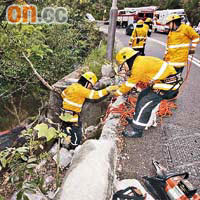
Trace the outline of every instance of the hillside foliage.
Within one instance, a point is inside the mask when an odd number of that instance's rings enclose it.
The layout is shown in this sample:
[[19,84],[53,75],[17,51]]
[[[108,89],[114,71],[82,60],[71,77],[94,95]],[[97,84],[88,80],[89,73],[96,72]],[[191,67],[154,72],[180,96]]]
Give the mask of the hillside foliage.
[[[54,6],[58,5],[67,7],[69,18],[68,23],[61,25],[57,24],[45,25],[47,24],[35,25],[25,25],[21,24],[13,25],[3,21],[0,24],[0,108],[0,130],[4,130],[12,120],[17,121],[13,124],[18,124],[30,114],[37,112],[37,108],[41,106],[41,99],[44,103],[44,97],[48,98],[48,91],[41,83],[33,73],[33,72],[23,55],[24,54],[30,59],[38,73],[51,85],[74,70],[79,65],[84,62],[84,60],[93,48],[94,49],[98,45],[101,39],[100,33],[95,27],[95,25],[87,21],[85,17],[84,9],[81,10],[81,4],[70,8],[64,1],[42,1],[46,3],[37,4],[40,9],[48,5]],[[0,7],[0,16],[2,13],[5,5]]]

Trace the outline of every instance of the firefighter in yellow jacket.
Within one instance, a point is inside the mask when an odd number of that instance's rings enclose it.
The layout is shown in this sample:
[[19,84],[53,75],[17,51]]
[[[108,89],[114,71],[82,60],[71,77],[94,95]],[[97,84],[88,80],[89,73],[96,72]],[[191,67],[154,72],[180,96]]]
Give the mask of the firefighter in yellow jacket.
[[168,35],[167,42],[166,50],[164,58],[164,60],[175,67],[178,72],[182,72],[185,65],[186,67],[188,59],[188,54],[193,54],[195,53],[195,49],[200,40],[199,36],[191,26],[184,24],[181,23],[181,18],[178,14],[174,14],[167,17],[167,24],[169,27],[170,31]]
[[116,59],[119,65],[121,65],[120,69],[122,69],[127,72],[131,72],[131,74],[127,81],[123,83],[115,93],[116,96],[122,95],[127,93],[133,88],[135,88],[137,83],[141,81],[143,82],[150,83],[150,86],[142,91],[139,95],[137,100],[135,112],[133,120],[129,120],[129,124],[123,133],[124,136],[136,138],[137,137],[142,137],[143,131],[146,127],[149,127],[153,125],[160,102],[164,99],[170,99],[175,97],[178,93],[178,91],[182,83],[182,78],[177,73],[174,67],[169,65],[161,59],[155,57],[147,56],[140,56],[138,52],[129,47],[125,47],[120,50],[116,55]]
[[147,32],[147,36],[150,37],[152,32],[152,19],[150,18],[146,18],[146,19],[144,23],[144,27],[146,28]]
[[82,125],[80,120],[79,115],[82,109],[84,103],[86,99],[99,99],[109,94],[110,92],[115,91],[119,87],[115,86],[108,86],[107,88],[97,91],[91,89],[95,84],[97,82],[97,78],[95,74],[92,72],[87,72],[81,76],[78,82],[73,84],[69,86],[63,91],[61,95],[63,100],[62,111],[62,116],[67,116],[66,119],[62,117],[63,122],[62,126],[62,130],[69,136],[71,136],[71,142],[70,147],[73,148],[80,144],[82,136]]
[[129,42],[129,46],[132,46],[133,49],[140,52],[141,55],[144,55],[144,49],[146,41],[147,35],[147,31],[145,27],[143,26],[144,22],[143,20],[138,20],[136,27],[133,31],[132,35]]

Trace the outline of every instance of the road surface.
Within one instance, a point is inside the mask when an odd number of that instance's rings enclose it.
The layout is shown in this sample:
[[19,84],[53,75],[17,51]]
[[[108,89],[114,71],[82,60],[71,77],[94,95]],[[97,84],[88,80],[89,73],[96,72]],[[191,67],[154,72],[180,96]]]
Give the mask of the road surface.
[[[122,170],[118,172],[118,179],[124,179],[126,178],[131,179],[135,178],[143,182],[142,176],[147,176],[156,175],[152,163],[152,159],[156,159],[170,170],[182,172],[187,171],[190,173],[190,180],[192,184],[198,188],[200,193],[200,59],[200,45],[199,43],[195,53],[189,78],[184,86],[183,91],[175,103],[176,103],[178,108],[174,110],[172,116],[164,119],[162,124],[155,128],[151,128],[144,132],[143,138],[135,139],[125,138],[125,147],[120,157],[122,165]],[[145,54],[149,56],[155,56],[162,59],[164,54],[167,35],[159,33],[152,33],[152,37],[148,38],[145,51]],[[117,29],[116,38],[116,48],[119,49],[128,45],[129,37],[125,35],[125,29]],[[101,29],[105,31],[107,27],[102,25]]]

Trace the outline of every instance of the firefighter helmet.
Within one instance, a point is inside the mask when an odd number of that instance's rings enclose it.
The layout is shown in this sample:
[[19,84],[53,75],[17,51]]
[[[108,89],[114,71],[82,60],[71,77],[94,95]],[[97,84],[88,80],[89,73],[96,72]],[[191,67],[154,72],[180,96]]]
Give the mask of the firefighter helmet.
[[147,23],[151,23],[152,21],[152,19],[150,18],[146,18],[145,22]]
[[143,25],[144,23],[144,21],[142,20],[138,20],[137,23],[137,25]]
[[137,54],[138,52],[129,47],[125,47],[123,48],[117,53],[116,58],[117,63],[121,65],[122,64],[133,56]]
[[167,24],[175,20],[180,19],[182,19],[180,18],[182,17],[177,14],[171,14],[173,15],[169,15],[167,18],[166,23]]
[[97,81],[97,79],[96,75],[92,72],[87,72],[83,74],[82,77],[83,77],[88,81],[94,86]]

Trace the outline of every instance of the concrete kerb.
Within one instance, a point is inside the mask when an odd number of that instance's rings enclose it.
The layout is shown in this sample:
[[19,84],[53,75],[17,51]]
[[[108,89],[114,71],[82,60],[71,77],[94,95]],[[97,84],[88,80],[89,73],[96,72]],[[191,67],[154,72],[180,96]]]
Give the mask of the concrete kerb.
[[[111,139],[115,140],[116,138],[117,128],[119,125],[120,120],[119,118],[119,114],[116,114],[110,113],[107,118],[102,130],[102,134],[101,135],[100,140],[103,139]],[[115,102],[111,105],[111,109],[113,108],[117,108],[118,106],[126,101],[124,97],[123,96],[119,96]]]
[[89,140],[83,144],[80,148],[75,154],[73,158],[72,163],[65,177],[64,181],[60,195],[58,199],[65,200],[69,199],[74,200],[107,200],[111,199],[113,188],[114,177],[116,154],[116,146],[113,140],[107,140],[109,139],[103,140]]

